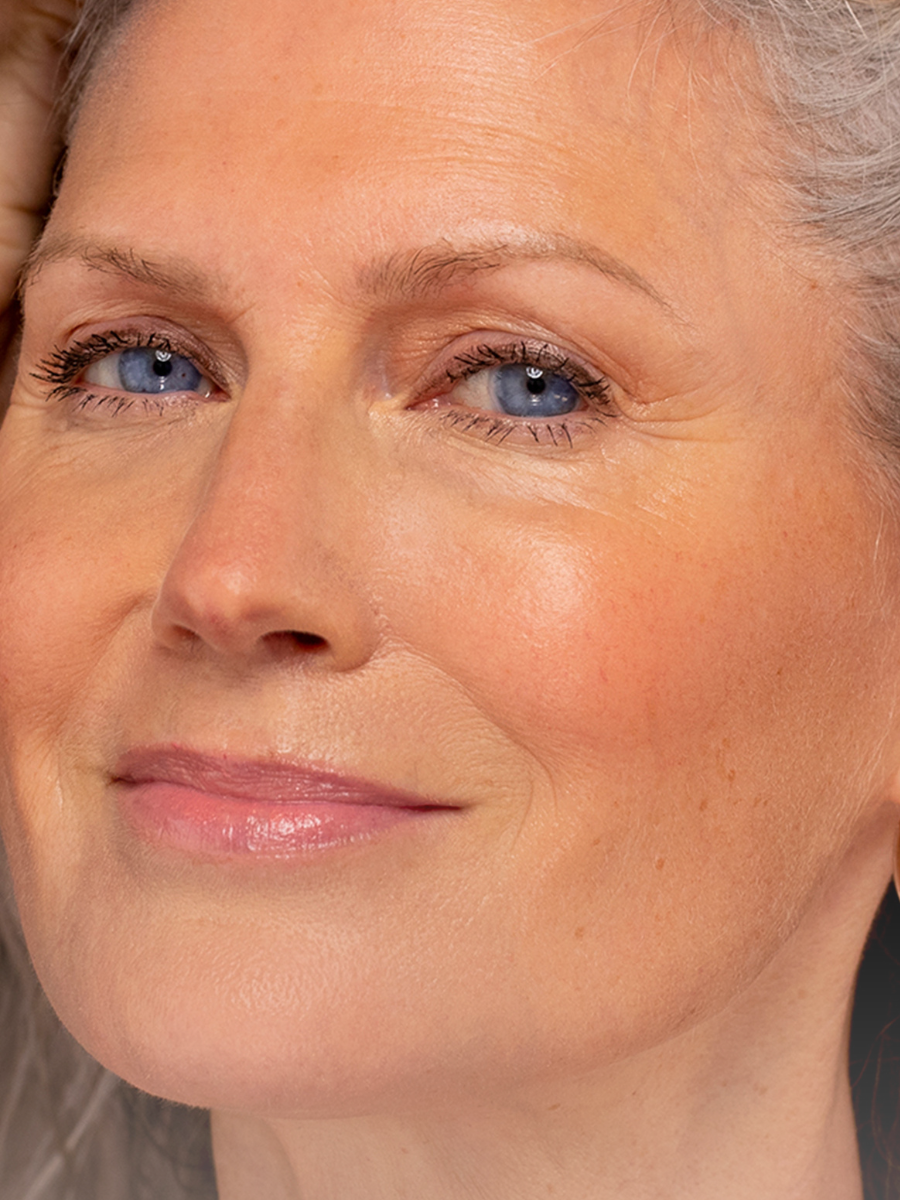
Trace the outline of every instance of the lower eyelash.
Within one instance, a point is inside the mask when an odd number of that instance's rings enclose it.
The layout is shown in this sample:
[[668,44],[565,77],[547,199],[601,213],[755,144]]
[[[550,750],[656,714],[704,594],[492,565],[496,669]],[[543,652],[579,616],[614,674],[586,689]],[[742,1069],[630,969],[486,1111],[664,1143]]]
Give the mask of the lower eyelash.
[[72,401],[71,411],[76,414],[84,412],[90,409],[96,410],[102,408],[108,410],[112,416],[116,416],[139,405],[145,413],[151,413],[161,415],[171,407],[156,396],[148,394],[122,395],[113,393],[101,394],[86,391],[82,388],[71,385],[59,385],[50,392],[47,398],[64,404]]
[[501,444],[514,434],[528,435],[535,445],[569,449],[574,449],[575,437],[597,432],[598,427],[606,422],[603,414],[595,414],[577,419],[569,417],[555,420],[527,420],[508,418],[492,413],[478,413],[449,408],[433,410],[441,421],[466,433],[473,433],[494,444]]

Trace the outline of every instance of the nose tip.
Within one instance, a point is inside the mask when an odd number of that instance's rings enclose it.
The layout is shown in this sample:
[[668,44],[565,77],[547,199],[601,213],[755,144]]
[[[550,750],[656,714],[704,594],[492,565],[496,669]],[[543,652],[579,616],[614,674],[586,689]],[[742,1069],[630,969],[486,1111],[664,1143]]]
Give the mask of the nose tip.
[[364,663],[374,651],[379,637],[379,624],[369,583],[377,574],[369,522],[374,511],[363,468],[366,446],[359,447],[342,427],[326,437],[312,421],[312,403],[298,404],[296,395],[267,376],[246,387],[231,413],[222,438],[211,446],[202,481],[186,497],[179,528],[184,532],[169,545],[167,568],[158,590],[152,616],[154,635],[161,646],[233,662],[294,661],[346,671]]
[[[152,626],[156,642],[169,650],[211,656],[244,664],[294,660],[310,665],[325,665],[338,670],[350,670],[367,660],[375,646],[375,627],[371,612],[359,590],[321,568],[315,580],[299,561],[295,572],[285,571],[286,563],[259,561],[253,574],[244,569],[227,571],[194,530],[180,548],[164,580],[152,612]],[[239,548],[231,541],[227,550],[232,558]]]

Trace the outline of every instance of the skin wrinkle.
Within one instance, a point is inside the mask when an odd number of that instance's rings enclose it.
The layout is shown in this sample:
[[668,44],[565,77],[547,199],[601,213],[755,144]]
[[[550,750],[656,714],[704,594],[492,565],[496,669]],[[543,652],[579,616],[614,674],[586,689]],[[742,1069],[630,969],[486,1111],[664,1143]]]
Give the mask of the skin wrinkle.
[[[179,0],[132,31],[141,70],[130,76],[129,45],[87,104],[53,221],[58,233],[105,235],[155,264],[156,245],[217,281],[193,314],[156,296],[154,314],[242,349],[248,375],[219,405],[173,404],[160,419],[48,405],[32,368],[85,317],[104,326],[147,304],[143,283],[69,261],[46,263],[28,290],[23,365],[9,422],[0,433],[0,713],[16,764],[3,819],[33,952],[59,1010],[87,1044],[122,1075],[180,1100],[214,1105],[223,1200],[303,1196],[371,1200],[395,1193],[460,1200],[473,1185],[492,1195],[616,1197],[842,1200],[858,1195],[839,1026],[868,919],[884,886],[897,801],[896,683],[898,535],[860,474],[830,366],[829,279],[814,296],[774,260],[781,211],[740,183],[757,159],[714,55],[686,100],[683,61],[670,42],[651,57],[638,27],[590,40],[527,90],[546,60],[521,49],[597,4],[490,2],[448,40],[438,0],[398,6],[304,0],[302,31],[293,0],[275,0],[253,15],[254,38],[232,44],[248,0]],[[130,838],[107,778],[123,745],[170,741],[236,756],[282,754],[457,801],[462,817],[426,845],[405,836],[279,870],[190,860]],[[516,337],[522,325],[609,369],[623,412],[568,450],[488,444],[441,419],[467,392],[423,394],[417,382],[466,335]],[[351,287],[367,264],[514,226],[602,245],[690,316],[690,335],[642,291],[549,258],[471,274],[412,311]],[[382,343],[390,387],[371,400],[372,333]],[[292,84],[276,94],[281,126],[259,82],[275,62]],[[407,86],[405,120],[389,120],[380,91]],[[220,289],[248,299],[247,319],[222,314]],[[289,631],[315,632],[326,653],[299,654]],[[358,118],[351,129],[324,96],[344,91]],[[514,20],[519,43],[485,39]],[[465,170],[444,172],[456,137]],[[184,86],[159,89],[161,67]]]

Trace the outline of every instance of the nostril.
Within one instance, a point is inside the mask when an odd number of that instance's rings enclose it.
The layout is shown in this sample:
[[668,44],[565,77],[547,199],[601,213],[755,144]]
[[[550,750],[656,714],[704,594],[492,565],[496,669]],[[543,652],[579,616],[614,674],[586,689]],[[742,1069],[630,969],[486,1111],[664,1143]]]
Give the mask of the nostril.
[[326,646],[326,639],[318,635],[312,633],[300,631],[290,631],[289,635],[297,645],[314,649]]
[[290,654],[291,650],[300,649],[311,651],[323,650],[329,646],[326,638],[307,631],[287,630],[277,630],[264,635],[262,642],[275,654]]

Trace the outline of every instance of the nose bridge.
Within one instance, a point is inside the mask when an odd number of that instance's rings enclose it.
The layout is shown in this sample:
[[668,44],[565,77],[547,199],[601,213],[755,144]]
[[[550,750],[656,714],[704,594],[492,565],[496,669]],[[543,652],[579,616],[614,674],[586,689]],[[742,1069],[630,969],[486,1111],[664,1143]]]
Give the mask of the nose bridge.
[[374,648],[376,625],[358,553],[361,543],[354,531],[362,494],[352,463],[352,448],[332,428],[316,412],[273,387],[267,396],[244,394],[236,407],[187,531],[176,549],[161,586],[154,611],[156,635],[168,646],[200,641],[214,654],[242,656],[315,650],[318,656],[346,669],[365,660]]

